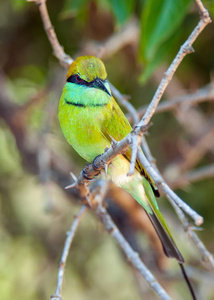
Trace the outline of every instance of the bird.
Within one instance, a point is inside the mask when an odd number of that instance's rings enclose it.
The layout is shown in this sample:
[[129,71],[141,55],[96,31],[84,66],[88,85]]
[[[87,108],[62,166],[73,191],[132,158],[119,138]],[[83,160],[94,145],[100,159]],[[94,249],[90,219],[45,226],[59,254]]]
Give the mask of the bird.
[[[93,56],[81,56],[72,62],[68,71],[66,80],[60,100],[58,118],[63,133],[67,141],[81,157],[90,163],[93,163],[94,159],[105,151],[106,147],[110,147],[112,141],[120,141],[132,131],[132,127],[112,95],[109,83],[107,79],[107,74],[104,63],[100,59]],[[129,169],[131,154],[131,150],[129,147],[126,152],[115,157],[108,167],[108,176],[117,186],[126,190],[142,206],[151,222],[161,242],[164,252],[167,257],[176,259],[182,268],[184,261],[183,257],[176,245],[168,225],[160,211],[156,199],[159,195],[158,190],[153,181],[141,164],[138,159],[136,161],[134,175],[127,176]]]

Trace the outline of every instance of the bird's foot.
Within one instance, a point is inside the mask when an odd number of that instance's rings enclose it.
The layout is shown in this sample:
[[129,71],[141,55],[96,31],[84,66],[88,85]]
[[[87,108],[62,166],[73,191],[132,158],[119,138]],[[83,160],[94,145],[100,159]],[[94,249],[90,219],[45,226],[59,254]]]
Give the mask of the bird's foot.
[[97,158],[101,156],[102,155],[99,155],[95,157],[92,163],[93,168],[94,170],[99,172],[100,174],[101,169],[100,168],[96,163]]
[[[98,166],[96,163],[97,159],[102,155],[98,155],[97,158],[96,156],[92,163],[93,168],[94,170],[100,172],[96,175],[100,174],[100,173],[103,168],[103,167]],[[103,161],[102,162],[102,163],[104,167],[106,176],[107,176],[108,164]]]
[[92,172],[90,171],[89,173],[89,168],[90,164],[86,164],[83,169],[82,173],[84,178],[90,181],[94,179],[94,177],[99,175],[100,173],[100,171],[98,167],[94,162],[96,158],[95,158],[93,162],[92,161],[92,165],[94,172],[92,170]]

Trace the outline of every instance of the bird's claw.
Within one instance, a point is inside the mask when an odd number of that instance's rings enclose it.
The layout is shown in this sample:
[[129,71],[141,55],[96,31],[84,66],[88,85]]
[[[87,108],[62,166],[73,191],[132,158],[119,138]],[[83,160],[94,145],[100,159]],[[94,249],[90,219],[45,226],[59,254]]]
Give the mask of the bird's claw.
[[99,171],[100,173],[100,167],[96,165],[96,162],[97,158],[101,156],[102,155],[99,155],[95,157],[92,163],[93,168],[95,171]]
[[93,179],[93,177],[89,176],[88,175],[87,168],[89,164],[86,164],[83,169],[82,172],[83,177],[87,180],[89,180],[89,181]]

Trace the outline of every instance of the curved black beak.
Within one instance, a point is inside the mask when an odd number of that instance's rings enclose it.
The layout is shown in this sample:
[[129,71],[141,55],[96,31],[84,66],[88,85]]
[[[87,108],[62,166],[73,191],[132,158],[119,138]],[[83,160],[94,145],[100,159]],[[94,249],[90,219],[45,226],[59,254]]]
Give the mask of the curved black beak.
[[112,95],[111,94],[105,86],[104,81],[102,79],[98,78],[97,78],[92,82],[94,83],[90,86],[98,88],[102,90],[107,93],[111,98]]

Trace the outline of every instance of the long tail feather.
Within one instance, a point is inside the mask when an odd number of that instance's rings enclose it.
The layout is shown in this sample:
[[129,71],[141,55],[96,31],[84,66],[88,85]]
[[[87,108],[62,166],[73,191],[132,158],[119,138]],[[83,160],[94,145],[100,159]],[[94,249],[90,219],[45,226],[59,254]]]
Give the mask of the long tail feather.
[[153,225],[157,233],[162,244],[163,249],[166,255],[170,258],[175,258],[178,262],[182,272],[184,278],[191,294],[193,300],[197,300],[196,296],[193,289],[190,281],[187,275],[183,265],[184,261],[183,257],[172,239],[162,225],[155,214],[151,214],[147,213],[147,214]]
[[157,233],[162,244],[163,249],[167,257],[174,258],[180,263],[184,263],[184,260],[182,256],[174,242],[171,237],[162,225],[161,223],[155,214],[155,213],[152,214],[148,213],[147,214],[153,225]]
[[181,269],[183,276],[184,277],[189,289],[192,296],[193,300],[197,300],[195,293],[193,289],[190,281],[187,275],[184,267],[183,264],[179,263],[179,265]]

